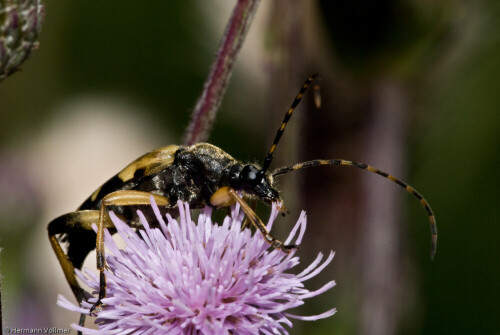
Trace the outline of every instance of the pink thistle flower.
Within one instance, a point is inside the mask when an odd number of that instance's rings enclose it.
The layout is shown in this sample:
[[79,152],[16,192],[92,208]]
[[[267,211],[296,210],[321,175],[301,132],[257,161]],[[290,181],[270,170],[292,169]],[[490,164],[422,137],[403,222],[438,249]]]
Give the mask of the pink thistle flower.
[[[320,273],[333,259],[333,251],[322,264],[323,255],[319,253],[315,261],[297,275],[287,272],[299,263],[299,257],[295,256],[295,250],[288,254],[276,249],[271,249],[259,232],[253,233],[248,229],[241,230],[244,214],[236,204],[231,210],[231,215],[226,217],[220,226],[211,222],[211,208],[203,209],[198,218],[198,225],[192,222],[188,203],[178,202],[180,219],[176,220],[167,214],[168,225],[164,221],[153,199],[152,204],[160,229],[150,227],[143,214],[138,211],[144,230],[140,230],[141,237],[125,223],[110,213],[118,233],[127,245],[123,251],[119,249],[106,230],[105,244],[109,252],[106,257],[109,270],[105,271],[107,282],[107,297],[101,301],[104,305],[97,315],[98,330],[83,328],[75,324],[71,327],[87,334],[289,334],[284,326],[293,327],[290,319],[317,320],[331,316],[336,312],[335,308],[315,316],[296,316],[285,311],[304,304],[304,300],[321,294],[334,286],[335,282],[331,281],[316,291],[310,291],[304,287],[304,282]],[[306,215],[303,211],[285,243],[300,245],[306,228]],[[90,308],[97,298],[91,298],[79,308],[60,295],[58,299],[58,306],[88,315]],[[85,275],[77,271],[78,277],[97,293],[99,289],[99,277],[86,269]],[[270,230],[279,212],[274,204],[267,227]]]

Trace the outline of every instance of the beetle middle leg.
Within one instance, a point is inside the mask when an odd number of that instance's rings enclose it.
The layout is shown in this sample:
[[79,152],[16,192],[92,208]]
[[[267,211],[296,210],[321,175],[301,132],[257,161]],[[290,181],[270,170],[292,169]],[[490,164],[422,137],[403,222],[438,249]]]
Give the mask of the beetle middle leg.
[[106,207],[111,206],[123,206],[146,205],[150,204],[151,200],[150,197],[153,196],[158,206],[165,206],[169,204],[169,202],[167,198],[147,192],[131,190],[120,190],[107,194],[102,200],[99,213],[99,219],[96,243],[96,258],[97,268],[100,273],[100,283],[98,301],[90,308],[91,314],[94,310],[102,305],[102,300],[106,295],[106,281],[104,271],[105,267],[104,234],[106,210]]

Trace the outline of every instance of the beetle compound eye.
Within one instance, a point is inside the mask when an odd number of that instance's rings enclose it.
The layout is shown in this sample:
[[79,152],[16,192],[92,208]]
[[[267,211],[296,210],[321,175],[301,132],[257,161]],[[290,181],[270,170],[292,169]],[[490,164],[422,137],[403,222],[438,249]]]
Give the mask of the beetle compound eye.
[[238,186],[245,190],[255,194],[255,193],[259,191],[255,188],[264,187],[267,185],[265,178],[265,172],[252,165],[245,165],[241,171]]
[[258,178],[259,173],[258,175],[259,170],[257,170],[254,166],[250,165],[246,165],[242,170],[240,175],[241,181],[245,181],[251,183],[255,183],[255,182]]

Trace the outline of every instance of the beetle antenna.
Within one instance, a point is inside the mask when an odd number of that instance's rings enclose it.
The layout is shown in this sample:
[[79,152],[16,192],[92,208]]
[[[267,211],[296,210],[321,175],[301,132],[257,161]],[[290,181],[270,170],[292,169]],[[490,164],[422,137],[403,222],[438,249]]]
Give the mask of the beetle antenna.
[[298,163],[292,166],[286,166],[276,169],[270,174],[274,177],[278,176],[297,170],[309,167],[313,167],[325,165],[332,165],[354,167],[374,173],[382,176],[397,184],[418,199],[421,204],[426,211],[429,219],[431,232],[431,260],[435,256],[437,244],[437,228],[434,214],[430,206],[423,196],[419,192],[409,185],[401,180],[385,172],[366,164],[341,159],[323,160],[320,159]]
[[[263,171],[267,171],[272,161],[274,152],[276,147],[280,140],[286,126],[293,112],[302,99],[304,94],[311,84],[319,77],[315,74],[313,74],[305,81],[295,98],[286,114],[280,127],[277,131],[276,135],[272,144],[268,152],[265,157],[262,169]],[[315,84],[314,87],[314,103],[318,109],[321,103],[321,99],[319,93],[319,85]]]

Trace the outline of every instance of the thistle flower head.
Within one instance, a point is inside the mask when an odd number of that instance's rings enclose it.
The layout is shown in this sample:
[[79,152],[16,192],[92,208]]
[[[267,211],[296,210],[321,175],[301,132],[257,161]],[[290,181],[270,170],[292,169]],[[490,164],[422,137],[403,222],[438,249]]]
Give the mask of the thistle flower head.
[[[121,251],[106,231],[105,244],[109,251],[106,258],[109,269],[105,271],[107,282],[107,297],[101,301],[105,304],[97,314],[98,331],[71,325],[86,334],[251,334],[289,334],[284,326],[292,327],[290,319],[315,320],[332,316],[336,310],[331,309],[319,315],[305,317],[291,314],[286,310],[302,305],[305,299],[317,296],[335,285],[333,280],[314,292],[304,288],[304,281],[316,275],[332,261],[333,251],[322,264],[323,254],[319,254],[315,261],[298,275],[287,272],[300,262],[294,251],[289,254],[270,248],[259,232],[253,234],[249,229],[240,230],[244,216],[238,205],[232,208],[231,215],[226,217],[221,225],[214,224],[211,219],[211,209],[206,208],[201,211],[197,225],[192,221],[188,204],[179,202],[179,220],[174,220],[169,214],[165,223],[153,199],[152,206],[160,228],[151,228],[142,213],[138,212],[145,229],[139,235],[112,213],[110,214],[118,233],[127,246]],[[306,214],[302,212],[299,219],[285,243],[300,244],[306,228]],[[62,307],[87,314],[96,298],[91,298],[79,308],[60,295],[57,303]],[[99,290],[99,277],[87,270],[85,274],[78,272],[78,277],[96,292]],[[274,204],[268,226],[269,230],[280,211]]]

